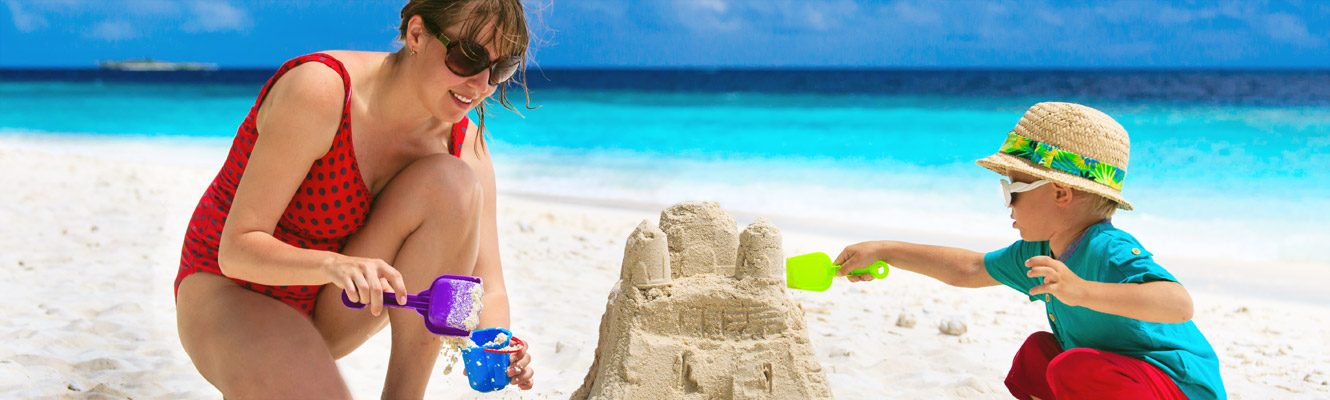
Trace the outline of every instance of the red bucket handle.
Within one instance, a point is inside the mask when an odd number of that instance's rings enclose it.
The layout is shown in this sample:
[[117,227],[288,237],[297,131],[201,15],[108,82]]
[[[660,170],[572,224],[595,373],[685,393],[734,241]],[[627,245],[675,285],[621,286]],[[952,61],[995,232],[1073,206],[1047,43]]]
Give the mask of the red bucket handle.
[[524,342],[515,336],[513,336],[510,340],[509,346],[517,345],[515,346],[517,347],[511,350],[491,349],[486,348],[482,350],[486,351],[484,352],[510,354],[518,352],[523,350],[526,346]]

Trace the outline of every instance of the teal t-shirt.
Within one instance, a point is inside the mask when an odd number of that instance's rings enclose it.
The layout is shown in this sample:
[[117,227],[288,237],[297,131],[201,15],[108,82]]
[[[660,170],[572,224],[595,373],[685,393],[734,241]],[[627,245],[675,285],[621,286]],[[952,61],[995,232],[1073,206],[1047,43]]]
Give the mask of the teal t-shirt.
[[[1174,324],[1148,322],[1099,312],[1083,307],[1066,305],[1049,295],[1030,296],[1031,301],[1045,301],[1050,326],[1063,349],[1088,348],[1115,353],[1147,361],[1171,376],[1180,389],[1191,399],[1226,399],[1216,353],[1192,321]],[[1082,238],[1059,258],[1082,279],[1110,283],[1140,283],[1163,280],[1177,282],[1173,276],[1156,263],[1135,238],[1105,221],[1089,227]],[[1032,257],[1050,254],[1049,242],[1018,241],[1009,247],[986,254],[983,260],[988,273],[997,281],[1028,295],[1030,289],[1042,283],[1042,277],[1031,278],[1026,276],[1025,261]]]

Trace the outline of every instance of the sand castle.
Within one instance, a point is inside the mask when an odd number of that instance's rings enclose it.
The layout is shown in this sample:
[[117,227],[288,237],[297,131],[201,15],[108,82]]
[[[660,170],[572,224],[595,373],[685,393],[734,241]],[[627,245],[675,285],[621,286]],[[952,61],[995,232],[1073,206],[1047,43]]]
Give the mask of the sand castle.
[[810,344],[801,308],[786,295],[784,284],[784,260],[779,229],[761,218],[739,234],[734,219],[713,202],[691,202],[674,205],[662,212],[659,227],[644,220],[628,238],[619,281],[611,291],[601,325],[595,359],[581,387],[573,394],[572,399],[672,399],[831,398],[830,388]]

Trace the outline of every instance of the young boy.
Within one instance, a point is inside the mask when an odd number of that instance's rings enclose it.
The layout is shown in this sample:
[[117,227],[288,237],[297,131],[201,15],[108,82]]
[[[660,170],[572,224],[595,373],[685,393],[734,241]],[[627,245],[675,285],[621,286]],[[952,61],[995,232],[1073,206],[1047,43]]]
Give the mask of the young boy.
[[[1009,178],[1001,181],[1004,198],[1022,238],[1007,248],[983,254],[963,249],[887,241],[864,242],[846,247],[836,260],[843,274],[881,259],[895,267],[927,275],[953,286],[970,287],[1006,285],[1045,303],[1052,332],[1032,333],[1017,353],[1005,383],[1016,399],[1226,399],[1215,352],[1192,321],[1193,305],[1189,294],[1131,235],[1114,227],[1109,220],[1116,208],[1133,209],[1120,193],[1129,156],[1128,134],[1119,124],[1102,112],[1073,103],[1037,103],[1025,113],[997,153],[976,163]],[[871,275],[861,275],[850,280],[872,280]]]

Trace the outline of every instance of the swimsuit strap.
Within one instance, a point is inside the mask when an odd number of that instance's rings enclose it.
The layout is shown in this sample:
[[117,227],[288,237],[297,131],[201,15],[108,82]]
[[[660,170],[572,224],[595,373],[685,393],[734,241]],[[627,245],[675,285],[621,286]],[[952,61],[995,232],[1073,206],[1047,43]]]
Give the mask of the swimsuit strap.
[[469,120],[465,115],[462,120],[452,125],[452,139],[450,145],[450,152],[455,156],[460,158],[461,147],[464,142],[466,136],[466,132],[469,125]]

